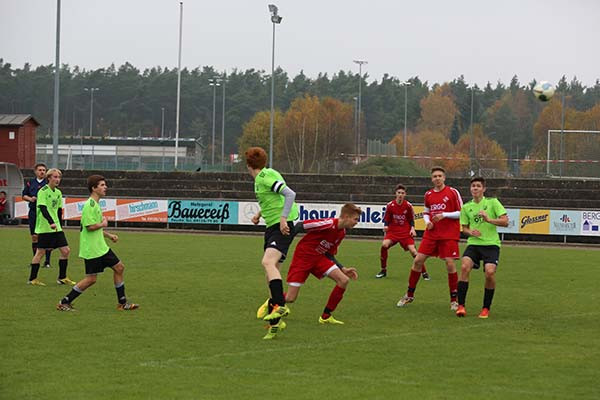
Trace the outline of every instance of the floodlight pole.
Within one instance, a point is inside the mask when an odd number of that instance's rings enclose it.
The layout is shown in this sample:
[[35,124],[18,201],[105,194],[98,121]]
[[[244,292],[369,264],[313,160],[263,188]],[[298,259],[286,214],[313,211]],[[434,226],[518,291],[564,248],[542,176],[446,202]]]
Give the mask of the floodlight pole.
[[181,64],[182,42],[182,33],[183,11],[183,2],[180,2],[180,10],[179,33],[179,40],[178,63],[177,92],[176,111],[176,122],[175,143],[175,147],[174,168],[177,169],[178,165],[178,146],[179,134],[180,112],[180,105],[181,83]]
[[559,176],[561,176],[562,178],[563,172],[563,166],[564,162],[562,161],[564,158],[564,139],[565,117],[565,94],[563,90],[562,92],[561,111],[561,129],[559,157],[560,158],[559,165]]
[[161,107],[161,139],[164,139],[164,116],[165,108],[163,107]]
[[362,64],[368,64],[368,61],[362,60],[353,60],[353,62],[359,65],[359,82],[358,105],[357,129],[357,155],[360,160],[360,140],[361,118],[361,113],[362,105],[361,107],[362,87]]
[[224,74],[224,76],[222,80],[222,90],[223,88],[222,97],[222,113],[221,146],[221,164],[223,165],[225,164],[224,157],[224,153],[225,131],[225,92],[226,74]]
[[273,141],[274,119],[274,83],[275,76],[274,76],[275,42],[275,25],[281,23],[282,18],[278,14],[278,8],[273,4],[269,4],[269,11],[271,12],[272,32],[272,63],[271,86],[271,104],[270,119],[269,142],[269,167],[273,168]]
[[99,88],[89,87],[91,88],[84,88],[84,91],[89,91],[90,93],[90,113],[89,132],[89,136],[93,138],[93,110],[94,96],[94,92],[99,90]]
[[52,163],[53,167],[58,168],[58,152],[59,130],[59,100],[60,78],[59,79],[60,71],[60,28],[61,0],[57,0],[56,34],[55,66],[54,87],[53,134],[53,148]]
[[403,151],[403,155],[406,159],[407,155],[407,89],[410,84],[411,86],[411,82],[405,81],[400,83],[404,85],[405,89],[404,120],[404,132],[403,147],[404,147]]
[[471,170],[472,174],[475,174],[475,140],[473,128],[473,115],[474,93],[474,85],[471,89],[471,99],[470,122],[469,128],[470,132],[470,158]]
[[215,156],[215,125],[216,103],[216,89],[219,84],[219,79],[217,77],[209,79],[209,86],[213,86],[213,101],[212,124],[212,132],[211,153],[211,165],[214,166]]

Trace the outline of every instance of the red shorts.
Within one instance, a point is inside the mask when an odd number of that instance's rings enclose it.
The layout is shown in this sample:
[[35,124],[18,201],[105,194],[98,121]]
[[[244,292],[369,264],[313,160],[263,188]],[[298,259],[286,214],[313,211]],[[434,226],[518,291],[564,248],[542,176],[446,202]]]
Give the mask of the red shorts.
[[399,243],[405,251],[407,251],[409,245],[414,245],[415,243],[414,239],[410,236],[406,237],[404,234],[400,235],[396,233],[388,231],[384,236],[384,240],[390,240],[393,242],[392,245]]
[[332,261],[323,255],[308,257],[299,256],[295,253],[287,275],[287,284],[291,286],[300,286],[305,283],[310,274],[314,275],[316,278],[321,279],[328,275],[333,270],[339,267]]
[[445,239],[441,240],[436,240],[425,238],[421,241],[418,252],[429,256],[436,256],[443,259],[447,258],[458,259],[460,258],[459,253],[458,240]]

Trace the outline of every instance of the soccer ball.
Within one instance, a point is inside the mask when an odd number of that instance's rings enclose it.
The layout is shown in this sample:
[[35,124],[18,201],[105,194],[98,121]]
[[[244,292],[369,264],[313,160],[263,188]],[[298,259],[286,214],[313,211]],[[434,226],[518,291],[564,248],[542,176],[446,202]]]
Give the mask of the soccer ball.
[[534,95],[541,101],[545,102],[550,100],[553,96],[555,92],[554,86],[550,83],[546,81],[543,81],[536,84],[533,90]]

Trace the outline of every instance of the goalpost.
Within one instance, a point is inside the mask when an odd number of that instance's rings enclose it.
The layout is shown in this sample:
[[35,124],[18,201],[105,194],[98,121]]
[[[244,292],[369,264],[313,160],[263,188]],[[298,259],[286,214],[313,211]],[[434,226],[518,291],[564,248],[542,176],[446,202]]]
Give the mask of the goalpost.
[[[583,159],[580,157],[564,157],[564,139],[566,134],[587,134],[591,135],[595,138],[600,132],[600,131],[586,130],[568,130],[552,129],[547,131],[547,148],[546,171],[547,175],[551,175],[550,170],[551,163],[559,163],[560,167],[560,175],[562,175],[563,166],[569,163],[591,163],[596,164],[598,169],[600,169],[600,145],[600,138],[594,141],[598,148],[595,152],[593,147],[588,149],[593,152],[594,159]],[[560,144],[559,157],[555,160],[551,160],[551,135],[556,133],[560,134]]]

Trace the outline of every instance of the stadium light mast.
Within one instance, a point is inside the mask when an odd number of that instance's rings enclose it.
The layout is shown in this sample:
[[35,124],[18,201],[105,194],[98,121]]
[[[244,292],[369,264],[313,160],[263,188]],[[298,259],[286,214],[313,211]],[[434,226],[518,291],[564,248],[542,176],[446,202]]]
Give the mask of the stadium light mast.
[[53,167],[58,168],[58,158],[59,124],[59,101],[60,77],[59,79],[60,71],[60,28],[61,0],[57,0],[56,34],[55,66],[54,86],[53,123],[53,148],[52,163]]
[[474,95],[475,85],[471,89],[471,99],[470,122],[469,128],[470,132],[470,152],[471,176],[476,175],[474,170],[476,166],[475,163],[475,140],[473,128],[473,111],[474,99]]
[[403,150],[403,156],[407,158],[407,91],[408,87],[412,84],[408,81],[404,81],[399,84],[404,85],[405,89],[405,94],[404,115],[404,128],[403,145],[404,149]]
[[89,87],[91,88],[84,88],[84,91],[89,91],[90,93],[90,113],[89,132],[89,136],[93,138],[93,112],[94,96],[94,92],[98,91],[101,89],[93,87]]
[[273,4],[269,4],[268,7],[271,14],[271,20],[273,29],[272,34],[272,64],[271,87],[271,103],[270,120],[269,143],[269,167],[273,168],[273,140],[274,118],[274,80],[275,46],[275,28],[276,24],[281,24],[282,18],[278,13],[278,7]]
[[175,143],[175,147],[174,168],[177,169],[178,165],[178,147],[179,133],[180,111],[180,105],[181,83],[181,64],[182,42],[182,33],[183,11],[183,2],[180,2],[180,10],[179,33],[179,39],[178,62],[177,91],[176,112],[176,122]]
[[212,130],[211,153],[211,165],[214,166],[215,156],[215,124],[216,102],[216,89],[220,84],[220,77],[215,77],[208,80],[209,86],[213,86],[213,101],[212,124]]
[[223,78],[221,78],[222,90],[222,115],[221,138],[221,164],[224,165],[225,163],[224,158],[224,154],[225,132],[225,88],[227,80],[226,74],[224,71]]
[[361,101],[362,93],[362,64],[368,64],[368,61],[362,60],[353,60],[353,62],[359,65],[359,82],[358,105],[357,129],[357,155],[360,160],[360,139],[361,119],[361,115],[362,105]]

